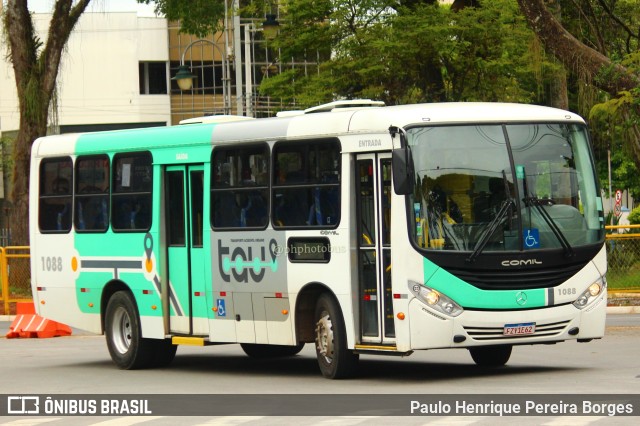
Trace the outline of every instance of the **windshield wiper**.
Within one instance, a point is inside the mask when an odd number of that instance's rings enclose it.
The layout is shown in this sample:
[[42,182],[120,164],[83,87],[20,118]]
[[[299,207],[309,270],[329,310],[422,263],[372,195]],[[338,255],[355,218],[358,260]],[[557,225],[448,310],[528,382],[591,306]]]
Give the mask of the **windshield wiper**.
[[476,244],[474,250],[466,260],[468,262],[474,262],[476,258],[480,255],[491,237],[497,229],[500,223],[511,210],[512,207],[515,207],[515,201],[511,198],[504,200],[498,212],[492,221],[488,225],[484,232]]
[[525,205],[529,207],[529,206],[533,205],[540,214],[544,220],[558,240],[562,246],[564,250],[567,257],[573,257],[574,253],[573,248],[553,219],[545,209],[542,204],[544,201],[536,197],[526,197],[524,199]]

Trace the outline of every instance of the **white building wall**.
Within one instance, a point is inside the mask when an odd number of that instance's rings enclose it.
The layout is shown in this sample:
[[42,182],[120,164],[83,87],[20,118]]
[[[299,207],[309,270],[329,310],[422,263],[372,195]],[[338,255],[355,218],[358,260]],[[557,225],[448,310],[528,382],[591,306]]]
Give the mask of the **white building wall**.
[[[139,17],[135,12],[110,13],[84,13],[74,30],[63,54],[58,79],[59,98],[58,105],[59,126],[74,125],[136,123],[170,123],[170,95],[140,95],[138,65],[140,61],[162,61],[168,63],[168,34],[166,18]],[[0,58],[0,131],[17,131],[19,120],[18,103],[12,66],[2,54]],[[44,42],[50,19],[50,14],[34,14],[34,22]],[[0,47],[6,51],[4,36],[0,34]],[[167,70],[167,89],[169,84]]]

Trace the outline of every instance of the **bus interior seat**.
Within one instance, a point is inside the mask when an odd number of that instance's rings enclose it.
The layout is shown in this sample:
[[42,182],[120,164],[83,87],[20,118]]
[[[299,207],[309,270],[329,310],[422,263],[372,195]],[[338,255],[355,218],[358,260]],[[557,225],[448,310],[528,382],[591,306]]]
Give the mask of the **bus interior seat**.
[[240,211],[236,203],[235,194],[231,191],[225,191],[216,194],[214,200],[213,223],[215,228],[232,227],[236,227],[240,226]]
[[279,221],[285,226],[303,226],[307,224],[309,208],[309,204],[307,200],[308,194],[307,189],[287,189],[282,191],[277,196],[279,199],[278,204],[275,209],[275,222]]
[[321,226],[324,225],[332,225],[336,223],[339,215],[339,188],[315,188],[314,193],[313,202],[309,210],[308,224]]

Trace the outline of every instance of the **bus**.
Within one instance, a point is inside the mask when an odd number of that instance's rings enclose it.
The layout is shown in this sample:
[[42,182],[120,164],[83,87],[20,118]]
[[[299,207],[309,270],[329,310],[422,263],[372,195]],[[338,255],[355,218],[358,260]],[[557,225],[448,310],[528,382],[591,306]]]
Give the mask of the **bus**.
[[314,345],[321,374],[332,379],[348,377],[356,371],[359,354],[406,356],[417,350],[465,348],[476,365],[498,367],[508,362],[514,346],[600,339],[604,335],[607,291],[603,204],[586,124],[576,113],[533,105],[490,103],[441,103],[395,106],[362,103],[347,108],[344,102],[278,117],[42,137],[33,144],[30,174],[30,230],[33,298],[40,316],[105,336],[111,358],[122,370],[166,366],[174,359],[178,345],[238,344],[251,357],[281,357],[297,355],[305,343]]

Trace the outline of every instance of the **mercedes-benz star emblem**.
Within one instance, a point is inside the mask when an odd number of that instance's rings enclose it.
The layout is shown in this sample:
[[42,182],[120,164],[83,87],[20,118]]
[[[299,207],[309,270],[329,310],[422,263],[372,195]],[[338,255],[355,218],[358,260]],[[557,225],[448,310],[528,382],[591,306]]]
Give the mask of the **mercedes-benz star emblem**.
[[522,306],[526,304],[527,300],[527,294],[521,291],[516,294],[516,301],[518,305]]

